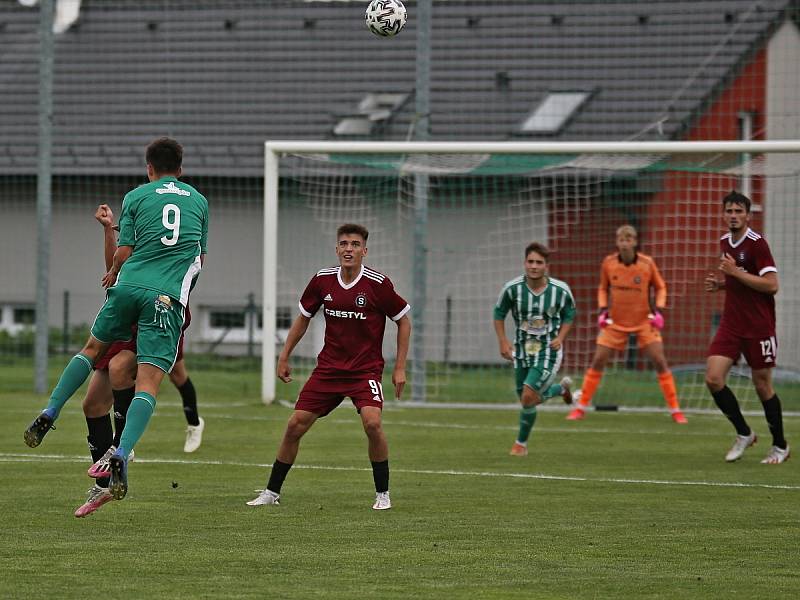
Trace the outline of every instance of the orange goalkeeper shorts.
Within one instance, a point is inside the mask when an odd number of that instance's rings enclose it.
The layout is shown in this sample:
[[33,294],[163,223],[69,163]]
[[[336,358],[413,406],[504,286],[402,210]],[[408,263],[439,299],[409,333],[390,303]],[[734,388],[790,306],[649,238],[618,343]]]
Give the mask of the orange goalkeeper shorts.
[[623,331],[617,328],[612,324],[601,330],[597,338],[597,344],[606,347],[621,351],[625,350],[628,344],[628,339],[629,335],[636,335],[638,348],[643,348],[651,344],[663,341],[659,330],[652,326],[649,322],[632,331]]

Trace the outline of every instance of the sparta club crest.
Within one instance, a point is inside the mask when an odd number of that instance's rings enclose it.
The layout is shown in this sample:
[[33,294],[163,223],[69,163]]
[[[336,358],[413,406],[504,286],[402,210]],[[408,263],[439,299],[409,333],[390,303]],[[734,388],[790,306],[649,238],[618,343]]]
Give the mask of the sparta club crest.
[[355,301],[356,306],[362,308],[366,306],[367,304],[367,297],[365,293],[361,292],[356,296]]

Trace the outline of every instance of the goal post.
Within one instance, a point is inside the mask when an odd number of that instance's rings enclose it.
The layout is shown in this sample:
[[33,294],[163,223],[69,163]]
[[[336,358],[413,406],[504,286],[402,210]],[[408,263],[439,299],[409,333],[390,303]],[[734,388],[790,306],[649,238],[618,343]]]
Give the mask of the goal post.
[[278,257],[277,250],[279,190],[279,153],[271,150],[268,143],[265,158],[263,241],[263,280],[262,303],[262,336],[261,387],[262,401],[267,404],[274,402],[276,382],[276,329],[277,309],[276,305],[277,265]]
[[[732,188],[749,190],[754,202],[754,228],[767,236],[781,275],[781,292],[777,298],[780,380],[799,393],[800,341],[789,325],[800,319],[800,288],[794,277],[800,270],[800,207],[800,140],[763,141],[645,142],[382,142],[353,141],[268,141],[265,146],[262,398],[266,404],[276,399],[275,365],[289,311],[294,319],[301,289],[317,269],[336,263],[333,253],[335,226],[348,221],[364,223],[370,231],[368,264],[390,276],[401,295],[411,300],[419,290],[425,291],[424,319],[413,326],[409,376],[415,402],[514,402],[513,376],[497,352],[490,312],[503,283],[521,273],[525,243],[538,240],[552,248],[551,272],[571,285],[580,315],[566,343],[563,371],[579,381],[593,355],[596,330],[589,316],[595,313],[600,261],[615,250],[613,230],[627,222],[639,228],[640,250],[656,258],[669,290],[665,350],[676,378],[682,403],[689,409],[711,406],[702,378],[702,362],[721,309],[721,294],[713,298],[698,289],[717,256],[717,240],[724,231],[720,199]],[[659,390],[652,370],[633,343],[610,366],[595,400],[599,403],[659,407]],[[309,371],[322,342],[321,323],[313,325],[295,354]],[[746,370],[737,368],[732,374],[745,402],[754,401]],[[389,324],[384,349],[389,365],[393,357],[393,327]],[[419,175],[426,175],[424,202],[417,199],[414,187]],[[426,281],[415,281],[415,273],[423,273]],[[415,268],[422,259],[428,268]]]

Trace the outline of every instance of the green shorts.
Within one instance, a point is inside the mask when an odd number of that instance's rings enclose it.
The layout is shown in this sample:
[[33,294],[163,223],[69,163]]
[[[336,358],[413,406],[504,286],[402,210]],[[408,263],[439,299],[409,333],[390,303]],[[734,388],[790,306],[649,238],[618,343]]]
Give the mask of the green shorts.
[[176,360],[184,317],[184,308],[178,301],[153,290],[124,285],[118,285],[108,289],[106,301],[95,319],[91,329],[91,335],[102,342],[109,343],[120,340],[131,340],[131,325],[137,325],[137,363],[152,364],[167,373],[171,371]]
[[554,382],[562,363],[563,352],[545,349],[527,359],[530,366],[526,366],[520,360],[515,368],[516,386],[517,394],[521,396],[525,384],[542,396]]

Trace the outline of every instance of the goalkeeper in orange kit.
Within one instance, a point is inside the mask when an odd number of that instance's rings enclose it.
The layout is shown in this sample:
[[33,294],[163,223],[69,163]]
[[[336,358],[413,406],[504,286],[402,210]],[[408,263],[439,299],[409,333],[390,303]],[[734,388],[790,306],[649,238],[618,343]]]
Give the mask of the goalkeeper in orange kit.
[[[636,334],[638,347],[650,358],[656,369],[659,385],[674,422],[682,424],[688,422],[680,409],[674,379],[666,360],[660,331],[664,325],[663,311],[667,298],[666,285],[658,270],[656,263],[651,257],[637,251],[637,231],[632,225],[623,225],[616,230],[616,242],[618,253],[607,256],[602,263],[598,299],[599,310],[598,323],[600,328],[595,354],[591,365],[585,374],[581,390],[575,394],[577,405],[567,417],[568,421],[583,419],[601,380],[604,367],[616,351],[624,351],[629,335]],[[654,291],[654,305],[651,306],[650,293],[651,286]]]

